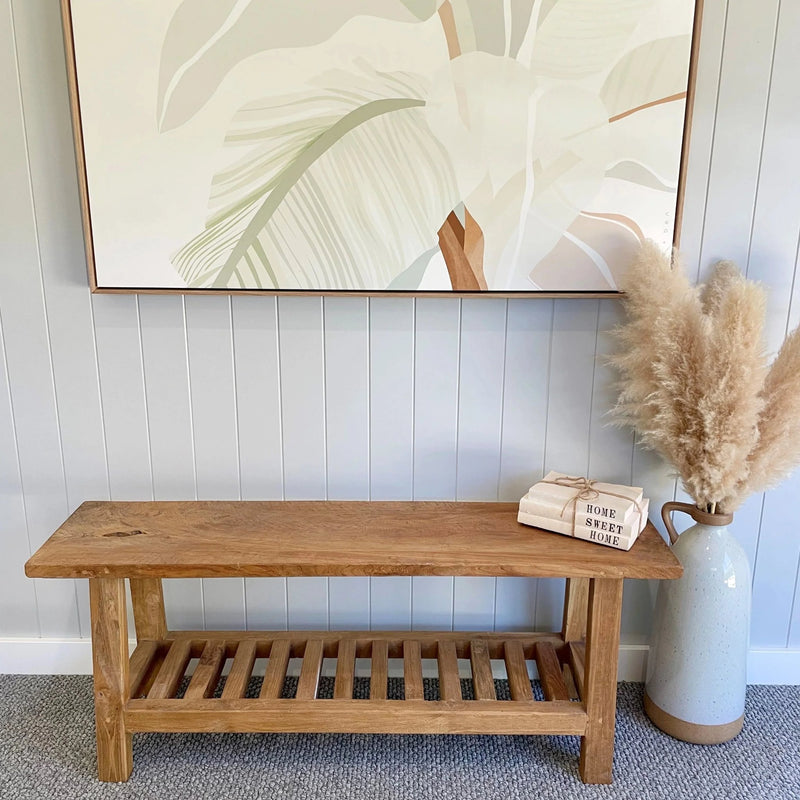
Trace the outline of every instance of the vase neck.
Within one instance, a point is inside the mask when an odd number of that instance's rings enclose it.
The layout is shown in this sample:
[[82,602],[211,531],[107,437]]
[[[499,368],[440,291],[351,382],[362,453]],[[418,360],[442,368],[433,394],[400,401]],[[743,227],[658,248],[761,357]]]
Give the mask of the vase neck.
[[696,507],[691,507],[686,509],[695,522],[708,526],[717,527],[727,526],[731,524],[733,520],[733,513],[711,513],[705,512]]

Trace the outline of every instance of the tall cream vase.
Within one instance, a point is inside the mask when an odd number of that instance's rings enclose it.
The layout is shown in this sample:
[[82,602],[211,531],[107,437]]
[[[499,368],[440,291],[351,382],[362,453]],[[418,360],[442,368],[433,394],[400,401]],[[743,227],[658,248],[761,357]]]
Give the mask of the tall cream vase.
[[[687,503],[668,502],[662,507],[662,516],[671,538],[673,551],[685,568],[681,579],[661,582],[657,597],[645,693],[645,711],[656,726],[677,739],[700,744],[717,744],[734,738],[742,729],[746,686],[746,667],[749,633],[751,588],[749,563],[745,552],[727,528],[734,517],[730,514],[709,514]],[[672,511],[681,511],[690,515],[696,524],[679,536],[672,523]]]

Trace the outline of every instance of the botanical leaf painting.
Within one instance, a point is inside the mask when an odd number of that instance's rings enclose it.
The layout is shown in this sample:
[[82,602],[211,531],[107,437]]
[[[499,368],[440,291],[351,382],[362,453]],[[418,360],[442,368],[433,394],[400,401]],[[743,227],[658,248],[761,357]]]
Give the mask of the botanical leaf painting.
[[[645,237],[669,244],[675,211],[693,10],[693,0],[336,0],[172,0],[149,35],[157,64],[137,86],[138,115],[150,117],[138,140],[163,161],[164,200],[157,190],[148,195],[162,210],[151,225],[166,285],[220,290],[491,291],[613,290],[632,249]],[[94,168],[94,203],[103,211],[103,193],[110,190]],[[180,209],[168,207],[167,197],[186,199]],[[104,239],[96,246],[100,276]],[[124,285],[137,285],[128,267]],[[93,168],[86,157],[91,197]],[[101,96],[89,85],[90,104]],[[98,0],[72,0],[77,8]],[[120,0],[133,16],[132,0]]]

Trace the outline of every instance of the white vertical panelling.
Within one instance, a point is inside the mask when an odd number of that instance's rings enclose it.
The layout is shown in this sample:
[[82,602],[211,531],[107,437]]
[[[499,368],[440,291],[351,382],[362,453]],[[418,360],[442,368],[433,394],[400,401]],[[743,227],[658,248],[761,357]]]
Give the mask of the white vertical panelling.
[[800,176],[800,153],[796,135],[787,135],[788,131],[800,132],[800,104],[798,95],[796,62],[800,47],[800,3],[782,2],[780,9],[765,127],[757,197],[753,221],[753,230],[747,264],[748,276],[769,285],[766,327],[767,350],[776,352],[784,338],[795,276],[795,262],[800,234],[800,193],[796,189]]
[[278,500],[283,498],[282,438],[280,397],[281,393],[277,321],[277,298],[240,296],[232,298],[237,414],[239,434],[239,465],[242,498],[248,500]]
[[457,500],[472,500],[497,499],[499,483],[505,356],[505,336],[507,305],[506,300],[481,298],[462,300],[458,425]]
[[515,502],[523,496],[534,482],[543,476],[550,355],[554,306],[554,301],[537,299],[513,299],[508,301],[508,317],[505,349],[505,384],[503,398],[503,421],[499,499],[503,501]]
[[[277,317],[277,298],[245,296],[232,298],[237,414],[239,437],[239,463],[242,500],[283,500],[282,436]],[[255,630],[284,629],[287,624],[287,586],[285,578],[256,578],[245,580],[247,627]]]
[[325,470],[325,426],[324,365],[322,319],[322,297],[279,297],[278,304],[279,335],[282,396],[283,455],[285,496],[288,500],[323,499],[326,495]]
[[[192,414],[197,492],[198,500],[240,500],[238,441],[233,356],[233,339],[230,298],[223,295],[199,295],[185,298],[190,396]],[[234,578],[203,579],[205,626],[210,629],[222,629],[227,625],[239,629],[245,629],[244,579]]]
[[[507,310],[507,300],[480,298],[462,300],[457,455],[457,500],[497,500],[499,492]],[[496,579],[489,577],[457,577],[454,582],[453,625],[456,629],[491,629],[494,624],[494,598]]]
[[[144,295],[139,297],[139,316],[142,329],[142,347],[153,481],[153,495],[156,500],[191,500],[197,497],[188,372],[183,298],[176,295]],[[178,579],[163,582],[169,625],[175,629],[198,629],[203,627],[203,597],[200,579]]]
[[185,298],[189,375],[198,499],[236,500],[240,497],[237,432],[236,427],[236,402],[234,382],[230,298],[223,295],[196,295]]
[[329,627],[328,608],[328,579],[313,577],[295,577],[287,579],[287,587],[288,628],[293,629],[301,629],[324,630]]
[[[629,433],[604,427],[604,412],[614,399],[610,374],[594,360],[611,346],[603,332],[619,317],[617,301],[479,300],[389,298],[140,297],[87,294],[82,255],[57,2],[15,0],[0,6],[0,92],[4,235],[0,244],[0,342],[5,347],[0,402],[0,530],[8,560],[1,570],[0,608],[20,600],[2,622],[3,635],[75,636],[82,632],[72,582],[40,581],[35,584],[21,578],[22,560],[87,496],[133,499],[199,497],[430,499],[517,500],[545,467],[645,485],[655,517],[661,504],[675,495],[675,480],[661,460],[632,446]],[[691,266],[704,270],[718,257],[732,257],[771,289],[767,328],[770,349],[776,349],[787,326],[800,320],[800,282],[796,277],[800,215],[796,73],[800,11],[791,3],[706,1],[681,246]],[[400,577],[367,579],[261,579],[246,582],[214,583],[206,600],[212,625],[261,627],[452,627],[559,627],[562,584],[556,581],[415,578]],[[733,527],[754,562],[753,645],[765,647],[800,647],[796,497],[800,478],[795,476],[775,492],[747,501]],[[166,585],[172,623],[196,627],[203,611],[200,583],[187,581]],[[622,635],[636,639],[647,627],[654,585],[626,586]]]
[[334,630],[365,630],[370,628],[370,579],[366,577],[330,577],[329,582],[329,620],[330,628]]
[[[554,301],[535,299],[513,299],[508,301],[508,315],[505,348],[505,367],[499,501],[517,502],[543,473],[550,357]],[[495,616],[494,624],[499,629],[529,629],[534,627],[537,580],[521,578],[498,578],[496,583]]]
[[25,511],[11,400],[9,391],[2,322],[0,317],[0,432],[0,525],[0,539],[3,543],[4,564],[13,566],[0,582],[0,636],[29,636],[38,630],[35,584],[24,576],[22,566],[30,555],[27,532],[27,520]]
[[800,484],[798,477],[794,477],[768,494],[763,514],[754,574],[752,611],[751,647],[784,647],[789,637],[792,609],[795,595],[798,559],[800,555],[800,538],[796,535],[800,524],[800,511],[797,500]]
[[[369,498],[369,312],[367,298],[324,298],[326,430],[326,466],[328,498],[332,500],[365,500]],[[331,577],[329,581],[329,616],[331,625],[338,628],[367,629],[369,625],[369,578]]]
[[[149,445],[150,438],[145,395],[141,330],[139,319],[139,298],[120,295],[94,295],[92,299],[99,381],[103,402],[103,420],[106,444],[107,468],[110,496],[112,500],[154,500],[152,468]],[[131,609],[129,605],[129,626],[132,626]]]
[[[325,400],[322,297],[281,297],[278,302],[279,340],[281,375],[284,482],[286,500],[325,499],[327,492],[325,466]],[[287,583],[287,618],[289,627],[326,628],[328,617],[328,582],[326,578],[288,578]]]
[[[460,324],[462,303],[459,299],[441,298],[420,298],[416,300],[414,379],[414,440],[413,497],[417,500],[456,500],[456,491]],[[452,626],[453,603],[453,578],[437,577],[412,577],[412,628],[438,619],[448,628]]]
[[152,500],[153,492],[149,445],[149,434],[145,401],[137,298],[129,295],[93,295],[92,299],[97,347],[100,385],[103,397],[103,407],[111,499],[116,500]]
[[710,263],[723,258],[730,258],[744,265],[747,259],[760,162],[760,158],[771,69],[778,0],[739,0],[728,5],[718,104],[700,253],[701,278],[706,273]]
[[[41,14],[42,2],[13,4],[17,42],[21,92],[23,96],[40,95],[41,102],[25,104],[24,116],[35,218],[52,357],[53,377],[58,405],[59,425],[69,512],[85,500],[107,498],[109,493],[100,397],[89,291],[87,285],[79,202],[74,183],[75,172],[61,27],[57,16]],[[88,589],[86,581],[79,581],[77,587],[81,627],[84,634],[90,631]]]
[[589,465],[589,440],[587,435],[592,415],[592,391],[595,369],[595,357],[599,318],[599,300],[568,299],[555,301],[549,383],[545,459],[545,470],[555,470],[574,475],[585,475]]
[[800,557],[799,557],[795,576],[794,599],[792,610],[788,637],[787,638],[787,647],[795,649],[800,648]]
[[107,498],[108,492],[101,410],[83,243],[78,196],[74,186],[74,158],[71,143],[71,125],[64,70],[63,39],[58,17],[40,14],[41,2],[16,3],[13,7],[17,34],[21,89],[23,96],[40,95],[41,102],[26,104],[25,123],[39,252],[41,260],[64,461],[69,510],[86,500]]
[[[414,430],[414,338],[415,303],[411,298],[375,297],[369,299],[370,339],[370,498],[374,500],[407,500],[413,498]],[[370,625],[374,628],[411,628],[411,578],[401,577],[370,578]]]
[[326,445],[327,497],[332,500],[365,500],[369,498],[369,337],[368,300],[364,298],[324,298],[325,351]]
[[[748,276],[769,284],[766,328],[768,350],[776,352],[793,320],[789,318],[795,308],[792,290],[797,286],[797,252],[800,233],[800,193],[796,188],[800,180],[800,157],[795,136],[787,135],[788,130],[797,132],[800,120],[797,85],[797,57],[800,52],[800,7],[795,3],[781,2],[779,10],[759,177],[748,263]],[[800,553],[796,532],[800,519],[795,503],[800,489],[800,476],[795,475],[778,490],[751,499],[736,516],[734,530],[747,551],[754,569],[753,582],[752,640],[754,645],[763,642],[772,647],[782,646],[784,639],[789,647],[800,647],[800,619],[797,582]]]
[[[0,216],[3,220],[3,235],[0,239],[0,317],[3,325],[5,360],[15,418],[15,428],[30,543],[35,548],[43,542],[65,516],[68,508],[52,362],[50,333],[42,279],[41,253],[34,211],[25,127],[17,68],[13,18],[10,6],[7,2],[0,9],[0,109],[3,113],[3,123],[0,127],[0,151],[4,157],[3,189],[0,201]],[[37,590],[40,627],[44,636],[81,635],[74,581],[40,581]],[[22,570],[22,562],[8,566],[16,570]]]
[[403,576],[369,578],[370,588],[369,600],[370,614],[370,628],[376,630],[387,629],[408,630],[412,629],[412,606],[411,579]]
[[139,310],[142,329],[142,347],[153,475],[154,497],[158,500],[196,500],[197,492],[194,464],[194,452],[183,304],[182,298],[177,295],[144,295],[139,298]]
[[[572,475],[586,475],[589,464],[589,445],[588,434],[591,417],[592,390],[595,368],[595,354],[598,331],[599,301],[571,299],[555,301],[549,376],[549,386],[545,454],[545,471],[554,470]],[[558,630],[561,624],[564,586],[564,579],[540,579],[538,583],[536,605],[536,625],[537,629]]]
[[606,363],[606,359],[615,351],[616,345],[610,332],[625,320],[621,305],[618,300],[600,300],[597,341],[596,345],[589,436],[589,456],[587,474],[593,478],[614,483],[628,484],[632,481],[633,434],[628,430],[621,431],[610,423],[609,410],[616,403],[617,393],[615,382],[618,376]]
[[536,626],[535,616],[538,579],[505,577],[497,579],[495,595],[495,629],[500,630],[533,630]]
[[454,578],[453,619],[453,630],[473,630],[484,631],[493,629],[495,621],[495,594],[497,579],[492,577],[461,577]]
[[369,300],[370,328],[370,498],[377,500],[407,500],[413,497],[413,463],[414,329],[414,299],[376,297]]
[[458,413],[460,300],[445,298],[418,298],[416,305],[414,404],[414,476],[413,497],[417,500],[454,500],[456,496],[456,444]]
[[411,605],[411,623],[410,627],[416,630],[448,630],[453,628],[454,577],[430,576],[417,576],[413,578]]

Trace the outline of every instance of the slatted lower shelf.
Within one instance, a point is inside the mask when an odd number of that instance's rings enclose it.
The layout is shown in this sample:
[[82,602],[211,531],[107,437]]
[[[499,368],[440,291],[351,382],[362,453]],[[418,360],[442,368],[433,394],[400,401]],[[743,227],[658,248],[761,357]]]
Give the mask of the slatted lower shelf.
[[[386,632],[172,632],[166,640],[141,642],[130,659],[131,698],[126,705],[125,724],[128,731],[219,732],[287,732],[584,734],[587,716],[581,697],[583,682],[583,644],[564,642],[558,634]],[[357,658],[369,661],[369,696],[363,699],[355,695]],[[389,697],[389,659],[402,659],[402,696]],[[491,661],[503,661],[511,699],[497,698]],[[320,696],[320,680],[324,659],[336,659],[333,690],[328,697]],[[426,698],[423,661],[435,664],[439,697]],[[543,699],[536,699],[528,673],[527,661],[537,662]],[[286,680],[291,658],[300,660],[299,678]],[[469,676],[462,684],[459,659]]]

